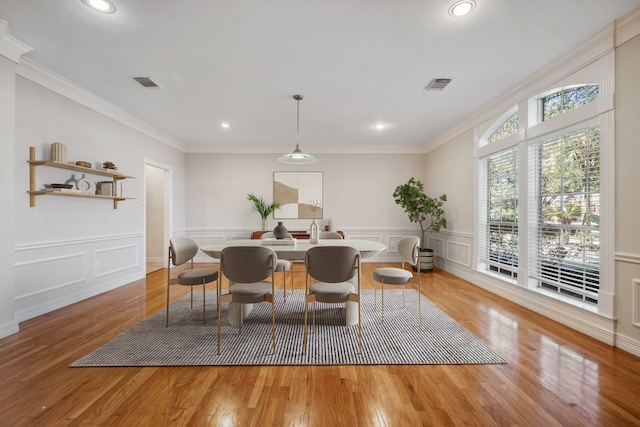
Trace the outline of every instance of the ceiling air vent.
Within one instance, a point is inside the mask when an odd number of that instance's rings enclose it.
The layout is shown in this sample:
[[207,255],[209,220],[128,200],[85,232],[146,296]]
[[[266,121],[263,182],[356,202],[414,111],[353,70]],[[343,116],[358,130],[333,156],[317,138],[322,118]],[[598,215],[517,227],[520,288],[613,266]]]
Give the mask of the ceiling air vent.
[[435,78],[429,83],[425,89],[428,91],[442,91],[452,80],[453,79],[443,78]]
[[133,77],[133,79],[139,83],[141,85],[146,88],[154,88],[161,87],[156,83],[149,77]]

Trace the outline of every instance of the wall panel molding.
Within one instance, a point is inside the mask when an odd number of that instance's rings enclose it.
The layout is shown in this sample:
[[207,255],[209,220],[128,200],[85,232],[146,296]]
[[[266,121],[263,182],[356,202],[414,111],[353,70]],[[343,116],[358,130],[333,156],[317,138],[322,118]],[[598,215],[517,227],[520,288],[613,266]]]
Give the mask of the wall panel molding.
[[619,252],[615,252],[614,257],[615,261],[630,263],[636,264],[640,264],[640,255],[638,254],[625,253]]
[[20,244],[15,245],[15,252],[29,251],[41,249],[76,245],[83,244],[105,242],[127,239],[138,238],[143,238],[145,233],[132,233],[130,234],[112,235],[91,237],[78,239],[74,239],[54,241],[34,243]]

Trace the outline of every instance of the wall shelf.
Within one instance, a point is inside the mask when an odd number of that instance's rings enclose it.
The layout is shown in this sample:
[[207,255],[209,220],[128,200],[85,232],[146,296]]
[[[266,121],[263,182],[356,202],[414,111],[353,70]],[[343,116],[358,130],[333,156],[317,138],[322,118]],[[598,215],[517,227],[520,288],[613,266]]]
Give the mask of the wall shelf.
[[28,192],[30,196],[30,207],[36,207],[36,196],[52,195],[78,197],[108,199],[113,201],[113,208],[117,210],[119,201],[130,200],[134,200],[134,198],[118,196],[102,195],[53,189],[36,190],[36,168],[39,166],[45,166],[69,170],[83,173],[108,177],[112,179],[115,187],[116,181],[127,179],[134,179],[135,177],[123,174],[116,171],[86,167],[67,163],[43,160],[36,160],[35,147],[30,147],[28,163],[30,167],[30,188]]

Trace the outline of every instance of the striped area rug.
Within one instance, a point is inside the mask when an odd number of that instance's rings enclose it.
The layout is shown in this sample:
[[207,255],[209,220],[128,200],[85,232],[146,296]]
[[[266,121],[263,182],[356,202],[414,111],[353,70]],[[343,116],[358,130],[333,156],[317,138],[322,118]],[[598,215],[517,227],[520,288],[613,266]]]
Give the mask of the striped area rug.
[[318,303],[317,322],[314,333],[309,335],[307,353],[302,355],[304,299],[304,290],[289,291],[285,304],[281,290],[276,297],[276,352],[271,351],[271,304],[265,303],[257,304],[246,320],[239,335],[237,327],[228,324],[226,303],[222,309],[222,339],[221,354],[217,356],[217,320],[215,291],[207,291],[207,323],[202,324],[201,292],[194,292],[194,308],[190,310],[189,295],[184,296],[170,306],[170,326],[165,328],[165,309],[159,311],[82,358],[72,363],[72,367],[143,366],[284,365],[417,364],[500,364],[506,361],[429,301],[422,296],[422,327],[417,324],[417,291],[407,289],[403,309],[401,290],[385,290],[385,321],[380,323],[380,290],[377,296],[377,309],[375,309],[373,290],[362,290],[362,322],[363,344],[361,353],[358,352],[357,326],[349,326],[349,332],[345,333],[343,307]]

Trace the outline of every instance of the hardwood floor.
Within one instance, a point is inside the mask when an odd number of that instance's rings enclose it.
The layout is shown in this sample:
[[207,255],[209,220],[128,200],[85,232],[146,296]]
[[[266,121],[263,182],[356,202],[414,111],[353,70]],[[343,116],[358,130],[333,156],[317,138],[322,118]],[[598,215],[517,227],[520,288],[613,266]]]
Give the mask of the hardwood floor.
[[[0,340],[0,426],[304,426],[415,426],[419,425],[524,426],[640,426],[640,358],[606,345],[484,291],[445,272],[423,273],[423,294],[506,359],[507,365],[365,366],[190,367],[150,368],[68,368],[69,364],[165,306],[165,270],[159,270],[134,283],[22,323],[20,332]],[[384,264],[364,263],[364,287],[372,288],[371,271]],[[303,288],[304,276],[297,266],[296,288]],[[172,300],[187,290],[172,286]]]

